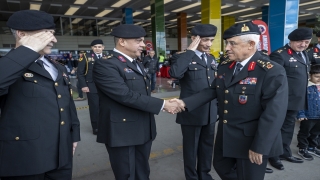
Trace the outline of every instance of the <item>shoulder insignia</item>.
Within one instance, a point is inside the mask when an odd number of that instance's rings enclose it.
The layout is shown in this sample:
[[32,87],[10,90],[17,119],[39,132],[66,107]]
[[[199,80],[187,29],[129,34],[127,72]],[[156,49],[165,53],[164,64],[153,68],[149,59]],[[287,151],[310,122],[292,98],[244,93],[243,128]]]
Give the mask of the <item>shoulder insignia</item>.
[[123,56],[119,55],[118,58],[121,62],[126,62],[126,60]]
[[281,49],[276,52],[280,53],[284,50]]
[[[320,52],[319,51],[319,50],[316,46],[314,49],[315,54],[316,53]],[[310,49],[309,48],[309,50],[310,50]]]
[[221,65],[224,65],[235,61],[228,59],[224,60],[226,61],[221,62],[220,66]]
[[273,68],[274,65],[270,62],[268,61],[261,60],[257,60],[257,64],[263,68],[267,70]]

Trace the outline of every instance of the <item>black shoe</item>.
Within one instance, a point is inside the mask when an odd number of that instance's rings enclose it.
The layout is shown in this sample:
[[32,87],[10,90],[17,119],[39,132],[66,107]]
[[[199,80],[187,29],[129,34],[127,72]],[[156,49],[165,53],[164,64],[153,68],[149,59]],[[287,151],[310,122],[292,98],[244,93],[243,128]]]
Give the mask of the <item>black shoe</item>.
[[316,157],[320,157],[320,150],[314,147],[312,148],[313,147],[309,147],[307,150],[309,154],[316,156]]
[[265,173],[273,173],[273,170],[269,168],[266,168]]
[[288,157],[280,156],[280,160],[284,160],[294,163],[303,163],[303,160],[299,158],[292,156]]
[[98,131],[98,129],[94,129],[93,132],[94,135],[97,135]]
[[312,155],[310,155],[307,149],[299,149],[298,154],[299,155],[303,158],[303,159],[308,160],[310,161],[314,159]]
[[284,167],[280,159],[276,158],[269,158],[269,162],[271,166],[279,170],[284,170]]

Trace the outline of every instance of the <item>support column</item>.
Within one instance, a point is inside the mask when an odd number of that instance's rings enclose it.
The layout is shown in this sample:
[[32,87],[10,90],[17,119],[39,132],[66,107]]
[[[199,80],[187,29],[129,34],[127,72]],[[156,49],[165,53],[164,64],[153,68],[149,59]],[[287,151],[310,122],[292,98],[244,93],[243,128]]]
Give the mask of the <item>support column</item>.
[[262,12],[262,21],[264,21],[268,26],[268,22],[269,10],[269,6],[264,6],[261,8]]
[[179,51],[183,51],[183,50],[187,49],[188,45],[187,38],[187,13],[181,12],[179,13],[177,13],[177,20],[178,26],[177,24],[178,36],[178,49]]
[[217,28],[218,29],[210,51],[215,57],[218,57],[221,50],[221,40],[220,40],[222,36],[221,35],[221,0],[201,0],[201,23],[204,24],[212,24],[216,26]]
[[133,24],[133,12],[132,8],[123,8],[122,11],[122,24]]
[[288,37],[289,33],[291,32],[298,27],[299,4],[299,0],[270,0],[269,13],[269,23],[268,23],[270,34],[271,47],[271,51],[273,51],[283,46],[287,43],[289,42]]
[[151,8],[151,13],[152,33],[152,40],[157,57],[159,57],[159,55],[161,52],[163,56],[166,57],[166,48],[165,29],[164,9],[164,0],[150,0]]
[[[222,19],[222,23],[221,27],[222,25],[221,34],[225,33],[224,32],[224,31],[231,27],[231,26],[235,24],[235,17],[233,16],[222,16],[221,19],[222,17],[221,21]],[[220,50],[224,52],[225,50],[224,40],[221,38],[222,49]]]

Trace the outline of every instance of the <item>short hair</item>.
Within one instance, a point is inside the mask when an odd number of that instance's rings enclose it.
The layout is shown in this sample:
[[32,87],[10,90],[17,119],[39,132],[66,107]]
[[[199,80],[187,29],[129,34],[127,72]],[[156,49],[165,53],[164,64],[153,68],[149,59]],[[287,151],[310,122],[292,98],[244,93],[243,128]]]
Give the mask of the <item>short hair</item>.
[[10,29],[12,33],[12,35],[13,35],[16,40],[17,38],[17,33],[16,35],[17,30],[13,29]]
[[120,38],[116,37],[114,37],[114,42],[116,46]]
[[320,74],[320,65],[318,64],[313,64],[315,65],[311,65],[310,74],[310,75],[315,74]]
[[242,41],[245,42],[254,41],[256,46],[257,46],[260,40],[260,35],[254,34],[246,34],[248,35],[243,35],[239,36]]

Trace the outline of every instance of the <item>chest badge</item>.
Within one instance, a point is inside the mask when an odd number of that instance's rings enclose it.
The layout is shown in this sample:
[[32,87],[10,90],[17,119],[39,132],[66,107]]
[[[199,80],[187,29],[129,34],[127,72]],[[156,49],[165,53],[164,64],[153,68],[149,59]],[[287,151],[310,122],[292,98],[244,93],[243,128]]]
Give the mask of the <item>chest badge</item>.
[[25,73],[24,76],[29,78],[35,76],[31,73]]
[[239,103],[242,104],[246,104],[247,102],[247,96],[245,95],[239,95]]

